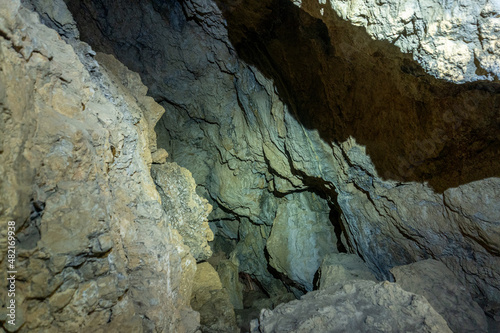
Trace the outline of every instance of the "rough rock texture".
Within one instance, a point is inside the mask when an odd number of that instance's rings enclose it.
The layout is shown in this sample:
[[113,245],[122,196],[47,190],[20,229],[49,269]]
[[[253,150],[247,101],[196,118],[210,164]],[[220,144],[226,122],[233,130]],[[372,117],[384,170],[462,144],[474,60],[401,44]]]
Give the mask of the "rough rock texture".
[[221,260],[215,268],[220,278],[222,286],[227,290],[229,297],[234,309],[243,309],[243,286],[239,279],[239,265],[235,264],[233,260]]
[[236,325],[235,313],[227,292],[223,287],[216,271],[208,262],[197,264],[197,270],[194,278],[191,305],[194,309],[200,313],[201,330],[205,333],[234,333],[239,331]]
[[431,77],[412,57],[388,42],[375,41],[361,28],[339,19],[332,9],[319,20],[318,1],[303,1],[300,9],[287,0],[239,1],[168,1],[164,3],[149,0],[122,6],[113,1],[67,0],[84,39],[99,50],[114,54],[132,69],[140,73],[151,94],[167,111],[157,126],[159,146],[170,152],[169,158],[192,171],[200,194],[207,195],[214,209],[210,219],[220,225],[215,232],[238,243],[227,247],[239,261],[240,270],[258,280],[271,296],[295,287],[293,281],[279,281],[268,271],[267,244],[282,197],[298,192],[314,193],[328,202],[328,209],[337,238],[346,240],[335,246],[360,255],[379,279],[391,279],[390,268],[432,257],[446,264],[482,305],[500,299],[500,275],[498,205],[485,205],[481,201],[499,202],[500,164],[500,122],[498,115],[500,88],[499,83],[481,82],[458,85]]
[[167,163],[159,165],[153,165],[151,170],[152,177],[158,188],[162,202],[162,206],[167,216],[169,221],[172,221],[172,226],[177,230],[183,238],[184,244],[190,248],[190,252],[197,261],[207,260],[213,254],[207,242],[213,240],[213,234],[208,224],[207,218],[212,208],[206,199],[200,197],[195,193],[196,185],[189,170],[181,167],[175,163]]
[[436,311],[445,319],[453,332],[487,332],[488,327],[485,314],[478,304],[472,300],[470,294],[467,290],[456,278],[453,274],[443,263],[430,259],[417,262],[409,265],[391,268],[391,272],[394,276],[398,285],[399,285],[405,290],[425,297]]
[[445,321],[432,307],[423,296],[416,295],[405,291],[396,284],[385,282],[379,283],[358,280],[344,283],[339,283],[326,290],[310,292],[299,300],[283,304],[272,310],[263,310],[259,319],[252,322],[252,333],[258,333],[285,332],[289,333],[294,332],[390,332],[434,332],[438,333],[451,332]]
[[266,248],[270,256],[269,263],[279,272],[284,274],[307,291],[313,290],[313,280],[323,258],[326,254],[338,252],[336,247],[337,241],[334,229],[329,219],[327,202],[316,195],[305,192],[284,196],[284,202],[279,203],[270,236],[267,241]]
[[[140,81],[139,76],[108,56],[105,68],[98,65],[89,46],[75,39],[63,39],[53,30],[40,23],[38,15],[22,7],[18,0],[0,0],[0,191],[0,251],[6,253],[6,224],[11,220],[16,222],[17,245],[16,278],[16,323],[14,327],[5,322],[5,310],[0,319],[7,332],[194,332],[199,325],[199,316],[190,307],[191,280],[195,272],[195,261],[162,208],[159,195],[150,176],[151,152],[155,145],[153,127],[163,111],[151,98],[145,96],[147,89]],[[49,18],[74,32],[69,13],[62,7],[50,7],[44,13],[54,16]],[[0,290],[0,301],[3,308],[8,300],[5,287]],[[7,271],[3,268],[0,279],[5,280]],[[2,256],[2,267],[6,267],[6,257]]]
[[243,219],[240,224],[239,235],[240,240],[231,254],[231,258],[235,258],[239,264],[239,271],[248,274],[259,282],[266,293],[271,296],[275,296],[283,294],[287,292],[285,285],[282,280],[276,278],[274,274],[269,271],[269,266],[266,248],[266,241],[269,236],[271,228],[265,225],[256,226],[246,219]]
[[427,72],[437,77],[457,82],[472,81],[486,79],[500,81],[500,0],[488,0],[470,1],[466,0],[454,1],[422,0],[409,1],[403,0],[381,0],[377,1],[333,0],[304,0],[292,2],[307,9],[312,15],[327,19],[333,10],[337,15],[355,25],[365,27],[368,34],[374,39],[386,40],[395,45],[405,53],[411,53]]
[[361,258],[353,254],[341,253],[331,254],[324,257],[320,267],[319,289],[326,289],[335,284],[335,283],[353,280],[371,280],[376,281],[375,277]]

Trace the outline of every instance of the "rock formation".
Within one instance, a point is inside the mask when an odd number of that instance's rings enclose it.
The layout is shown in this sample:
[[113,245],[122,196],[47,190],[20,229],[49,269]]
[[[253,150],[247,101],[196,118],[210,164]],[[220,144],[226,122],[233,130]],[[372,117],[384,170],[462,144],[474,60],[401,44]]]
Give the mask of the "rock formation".
[[404,290],[424,296],[436,311],[443,316],[452,331],[457,332],[487,332],[487,323],[485,314],[476,303],[471,298],[469,293],[465,287],[458,281],[454,275],[445,265],[438,261],[430,259],[417,262],[409,265],[396,267],[391,270],[394,275],[397,282]]
[[252,333],[258,333],[299,332],[303,333],[324,332],[374,332],[378,331],[387,332],[434,332],[439,333],[452,332],[445,321],[432,307],[424,297],[407,292],[397,285],[389,282],[357,281],[338,283],[325,290],[310,292],[299,300],[280,305],[273,311],[263,310],[258,321],[252,322]]
[[437,77],[457,82],[481,80],[500,80],[500,68],[498,56],[500,49],[498,29],[500,22],[500,4],[499,0],[456,1],[417,0],[413,1],[390,0],[369,1],[299,0],[293,2],[315,16],[327,18],[333,10],[338,16],[358,26],[363,26],[373,39],[386,40],[395,45],[404,53],[411,53],[427,72]]
[[[334,244],[361,255],[379,279],[392,279],[389,268],[431,257],[442,261],[469,287],[476,299],[500,301],[498,290],[499,261],[495,247],[499,240],[492,206],[480,203],[483,197],[498,201],[498,178],[500,166],[496,158],[500,142],[497,117],[500,86],[494,83],[473,83],[458,85],[433,78],[408,55],[386,42],[374,41],[365,31],[337,18],[333,12],[319,20],[308,13],[315,2],[302,2],[301,9],[284,0],[214,4],[208,1],[170,2],[162,7],[157,2],[145,2],[120,9],[109,0],[100,7],[89,0],[85,2],[67,1],[81,29],[82,38],[101,51],[110,52],[139,73],[150,88],[150,93],[167,111],[157,126],[159,146],[170,152],[170,159],[189,169],[200,186],[199,194],[206,196],[214,207],[210,220],[218,225],[215,233],[234,240],[231,251],[238,257],[241,271],[258,278],[270,293],[282,293],[281,282],[267,272],[268,262],[293,282],[286,282],[288,287],[310,289],[312,267],[301,269],[302,282],[272,256],[272,226],[285,196],[309,192],[326,200],[325,213],[334,216],[333,230],[345,244]],[[155,22],[148,25],[132,25],[127,29],[114,29],[125,16],[131,22]],[[466,203],[475,210],[467,213],[455,208]],[[468,187],[482,190],[464,193]],[[447,204],[452,196],[456,202],[452,205]],[[477,222],[475,216],[487,217]]]
[[[15,326],[6,322],[6,312],[2,311],[3,328],[10,332],[113,332],[124,331],[193,332],[199,327],[199,315],[191,309],[189,301],[196,262],[174,226],[176,221],[163,210],[160,198],[150,174],[153,153],[158,152],[153,127],[164,111],[147,93],[137,73],[133,73],[111,56],[101,56],[102,66],[94,60],[95,52],[86,44],[74,38],[76,32],[63,39],[53,30],[40,23],[38,15],[21,6],[19,1],[1,0],[0,5],[0,46],[1,162],[1,252],[6,253],[7,221],[15,221],[17,242],[16,281],[16,315]],[[48,11],[48,15],[66,29],[70,15],[61,2],[55,11]],[[185,174],[185,193],[192,198],[196,197],[189,174]],[[156,171],[162,179],[175,178],[176,174],[168,168]],[[0,294],[3,310],[8,300],[6,289],[2,287]],[[192,207],[191,215],[208,213],[206,208]],[[3,267],[1,279],[6,279],[6,271]]]
[[359,257],[353,254],[341,253],[333,254],[326,255],[320,267],[319,274],[320,272],[319,289],[325,289],[332,285],[344,281],[359,280],[369,280],[376,281],[376,280],[373,274]]
[[[191,291],[197,262],[208,260],[213,252],[221,253],[220,265],[215,265],[233,307],[244,307],[239,273],[274,300],[292,292],[297,298],[314,288],[319,266],[324,273],[335,266],[347,270],[322,284],[334,286],[304,296],[304,303],[287,304],[260,317],[259,329],[273,331],[272,326],[311,303],[353,301],[350,310],[370,309],[344,327],[396,329],[386,318],[397,318],[391,307],[410,309],[399,328],[447,331],[446,316],[437,305],[413,294],[426,293],[426,289],[403,291],[397,284],[347,280],[354,276],[391,281],[407,268],[396,268],[431,258],[445,266],[454,283],[472,296],[465,301],[470,309],[481,306],[493,321],[500,316],[500,117],[500,97],[498,41],[500,7],[497,0],[442,2],[427,0],[404,1],[248,0],[152,0],[121,2],[105,0],[0,0],[0,128],[1,249],[6,253],[6,223],[15,220],[18,243],[17,326],[3,325],[7,331],[122,331],[195,332],[199,327],[199,314],[191,308]],[[329,327],[333,309],[324,306],[324,317],[308,320],[303,312],[304,326]],[[7,300],[4,289],[0,291],[1,303]],[[386,303],[371,302],[379,295]]]
[[234,310],[229,298],[228,292],[223,288],[217,272],[209,263],[205,262],[197,265],[197,270],[194,279],[192,296],[191,301],[191,305],[193,309],[200,312],[201,331],[209,333],[234,333],[239,331],[236,325],[236,320]]

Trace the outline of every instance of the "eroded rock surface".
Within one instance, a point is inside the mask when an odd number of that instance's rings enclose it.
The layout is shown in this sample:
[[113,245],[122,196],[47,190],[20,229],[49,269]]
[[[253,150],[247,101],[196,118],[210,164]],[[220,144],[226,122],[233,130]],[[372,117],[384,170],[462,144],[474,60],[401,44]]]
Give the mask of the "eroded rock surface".
[[340,253],[335,254],[329,254],[325,256],[321,264],[320,269],[319,289],[326,289],[330,286],[340,282],[355,280],[369,280],[376,281],[375,277],[361,258],[354,254]]
[[298,300],[283,304],[272,310],[263,310],[258,320],[252,322],[252,333],[293,332],[373,332],[377,331],[390,332],[452,332],[445,321],[432,307],[424,297],[404,291],[396,284],[385,282],[378,283],[371,281],[358,280],[334,285],[325,290],[310,292]]
[[458,82],[489,79],[498,81],[500,77],[500,38],[498,32],[500,28],[500,4],[499,0],[459,1],[416,0],[415,1],[391,0],[371,1],[303,0],[293,2],[318,17],[325,18],[332,14],[332,10],[339,16],[355,25],[365,27],[368,34],[374,39],[386,40],[400,48],[403,53],[412,53],[426,71],[437,77]]
[[[190,308],[191,282],[195,272],[195,261],[161,206],[160,198],[150,174],[151,154],[156,148],[155,134],[152,129],[164,110],[145,94],[147,90],[136,74],[131,72],[112,57],[108,57],[103,68],[94,60],[92,48],[69,35],[63,40],[57,32],[40,23],[38,15],[26,9],[16,0],[1,0],[0,5],[0,148],[1,253],[6,253],[6,226],[8,221],[15,221],[17,238],[16,325],[7,324],[4,310],[0,321],[7,332],[194,332],[199,325],[199,315]],[[52,8],[50,2],[36,1],[52,10],[43,11],[65,29],[73,30],[69,12],[63,7]],[[0,299],[3,308],[8,299],[5,288],[1,288]],[[1,279],[6,280],[6,270],[2,269]],[[2,267],[6,265],[6,257],[2,256]]]
[[329,219],[327,202],[319,197],[306,192],[285,196],[283,202],[279,203],[276,215],[266,247],[270,257],[269,262],[277,271],[284,274],[307,291],[313,290],[313,283],[314,277],[325,255],[337,252],[337,241],[334,229]]
[[[214,209],[210,219],[217,224],[216,234],[227,239],[226,249],[239,260],[239,269],[257,279],[271,296],[295,287],[294,281],[276,279],[268,270],[269,256],[266,246],[283,198],[301,193],[321,196],[326,202],[337,238],[349,252],[359,254],[378,279],[391,279],[390,268],[433,257],[444,263],[483,305],[489,300],[500,300],[500,261],[496,244],[498,232],[497,205],[484,205],[481,201],[498,202],[500,127],[498,119],[499,87],[497,83],[481,82],[460,85],[436,79],[407,54],[388,42],[374,41],[365,30],[342,20],[332,12],[320,17],[316,1],[303,2],[300,8],[285,0],[245,1],[169,1],[163,4],[153,1],[130,4],[126,9],[112,1],[68,1],[84,39],[100,50],[111,53],[140,74],[153,96],[167,111],[157,126],[159,146],[170,152],[169,158],[192,172],[200,194],[206,195]],[[130,23],[125,30],[119,28],[124,18]],[[302,276],[311,276],[308,269],[301,269]]]
[[430,259],[404,266],[395,267],[390,271],[395,277],[397,283],[405,290],[425,297],[436,311],[444,317],[453,332],[487,332],[488,327],[485,314],[478,304],[472,300],[468,291],[456,278],[453,274],[443,263]]
[[194,279],[192,296],[191,301],[191,306],[196,310],[200,312],[200,320],[202,333],[235,333],[240,331],[236,325],[236,320],[234,310],[227,291],[222,285],[217,272],[209,263],[205,262],[197,265],[197,270]]
[[183,238],[184,244],[189,247],[191,253],[197,261],[207,260],[212,254],[208,241],[213,241],[213,234],[208,224],[207,218],[212,208],[206,199],[200,197],[195,193],[196,185],[189,170],[181,167],[175,163],[166,163],[151,166],[152,176],[158,188],[162,202],[162,206],[172,225],[180,233]]

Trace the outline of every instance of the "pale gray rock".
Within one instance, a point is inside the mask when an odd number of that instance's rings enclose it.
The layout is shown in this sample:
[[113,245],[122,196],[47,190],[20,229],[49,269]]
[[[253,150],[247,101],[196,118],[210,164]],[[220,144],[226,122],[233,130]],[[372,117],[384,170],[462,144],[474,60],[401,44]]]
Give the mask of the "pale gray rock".
[[355,1],[351,0],[345,1],[333,0],[325,1],[291,1],[295,4],[307,10],[313,15],[328,21],[329,11],[333,10],[339,16],[357,26],[363,26],[371,37],[378,40],[386,40],[400,48],[403,53],[411,53],[427,72],[437,77],[456,82],[483,80],[499,80],[500,74],[499,40],[500,22],[500,2],[496,0],[487,0],[471,1],[467,0],[453,1],[423,0],[408,1],[404,0]]
[[353,280],[369,280],[376,281],[375,277],[365,264],[363,260],[356,255],[344,253],[338,253],[334,254],[329,254],[325,256],[321,264],[320,269],[319,289],[326,289],[330,286],[335,284],[335,283]]
[[450,270],[442,263],[432,259],[428,259],[404,266],[393,267],[390,272],[393,273],[397,283],[405,290],[425,297],[437,312],[441,314],[448,323],[449,327],[455,332],[488,332],[488,327],[486,317],[483,311],[476,302],[473,301],[468,290],[461,284]]
[[74,19],[63,0],[21,0],[21,2],[24,6],[33,10],[39,14],[44,24],[55,30],[62,36],[69,38],[79,38],[79,32]]
[[432,307],[424,297],[405,291],[396,284],[387,282],[376,283],[372,281],[359,280],[335,284],[327,289],[308,293],[299,300],[280,305],[273,310],[263,309],[258,320],[252,321],[252,333],[293,332],[373,332],[377,331],[388,332],[452,332],[444,320]]

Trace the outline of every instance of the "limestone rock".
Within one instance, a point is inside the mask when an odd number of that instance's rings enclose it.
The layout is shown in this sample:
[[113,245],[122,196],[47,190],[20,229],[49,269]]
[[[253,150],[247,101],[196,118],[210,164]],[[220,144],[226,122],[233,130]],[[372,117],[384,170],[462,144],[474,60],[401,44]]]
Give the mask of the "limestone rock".
[[236,325],[235,313],[227,292],[223,287],[216,271],[209,263],[205,262],[197,265],[197,269],[193,284],[193,291],[191,301],[191,305],[193,309],[200,312],[201,331],[208,333],[229,332],[234,333],[239,331]]
[[267,266],[268,264],[266,257],[266,241],[270,233],[270,227],[263,225],[256,225],[247,220],[241,220],[239,232],[240,240],[231,254],[231,257],[235,257],[239,263],[239,271],[248,274],[253,278],[260,282],[266,293],[272,297],[286,293],[287,290],[283,282],[270,273]]
[[168,152],[165,149],[161,148],[152,153],[152,163],[161,164],[166,163],[166,160],[168,156]]
[[[482,205],[481,200],[497,202],[495,187],[500,168],[498,156],[498,105],[500,96],[498,84],[484,81],[459,85],[435,78],[426,72],[442,71],[447,79],[468,81],[487,76],[497,64],[496,2],[366,1],[220,1],[217,8],[209,1],[173,1],[168,5],[153,1],[134,2],[125,8],[112,1],[87,1],[67,0],[68,4],[82,30],[82,37],[100,51],[112,53],[130,68],[140,73],[151,95],[167,109],[157,127],[159,146],[167,150],[172,160],[192,171],[198,188],[214,207],[213,224],[233,224],[216,229],[237,245],[228,247],[240,260],[240,269],[259,281],[273,295],[283,293],[284,284],[269,273],[265,245],[283,197],[299,191],[319,193],[326,201],[339,215],[333,219],[349,252],[359,254],[378,279],[391,279],[390,268],[432,257],[446,264],[468,288],[475,299],[500,300],[500,263],[495,218],[498,205]],[[396,33],[388,38],[398,45],[415,46],[423,60],[419,63],[388,41],[372,40],[370,34]],[[342,7],[357,17],[360,24],[368,23],[369,32],[338,17],[331,6]],[[129,29],[120,29],[124,18],[130,23]],[[480,35],[484,45],[477,44]]]
[[367,332],[381,331],[390,332],[452,332],[444,320],[432,307],[423,296],[416,295],[405,291],[396,284],[387,282],[376,283],[372,281],[356,281],[338,283],[325,290],[309,292],[299,300],[280,305],[273,310],[262,310],[259,319],[252,322],[252,333],[288,332]]
[[450,189],[445,192],[443,197],[444,203],[449,210],[457,215],[457,223],[463,233],[483,244],[487,250],[496,255],[500,255],[500,208],[498,208],[498,203],[500,199],[500,178],[491,178],[478,182],[473,182],[459,187]]
[[332,10],[343,19],[349,20],[352,24],[365,27],[367,32],[375,39],[388,41],[399,47],[404,53],[413,53],[414,58],[419,61],[423,68],[437,77],[459,82],[485,79],[498,80],[500,76],[500,71],[497,41],[498,37],[500,5],[496,0],[445,2],[433,0],[405,1],[398,0],[372,1],[320,1],[301,1],[298,5],[309,10],[311,14],[326,20]]
[[[9,325],[2,316],[4,330],[23,332],[103,332],[122,331],[193,332],[200,321],[189,305],[195,262],[161,207],[159,194],[150,175],[152,124],[148,122],[159,117],[159,106],[145,96],[147,90],[138,77],[110,56],[104,68],[92,58],[95,53],[85,44],[75,39],[76,33],[65,35],[64,41],[57,32],[40,23],[38,15],[20,5],[19,0],[0,0],[0,156],[0,196],[1,252],[6,253],[6,224],[15,220],[17,237],[16,326]],[[63,2],[36,1],[47,9],[46,13],[67,32],[73,23]],[[2,288],[0,298],[3,306],[8,299],[6,289]],[[5,267],[7,258],[2,256],[0,264]],[[126,77],[129,81],[125,84],[116,78]],[[2,270],[0,278],[5,279],[6,270]]]
[[329,254],[324,257],[320,267],[320,272],[319,289],[327,289],[329,286],[339,282],[347,282],[351,280],[371,280],[376,281],[375,277],[363,261],[363,260],[356,255],[344,253],[338,253],[334,254]]
[[207,217],[211,210],[210,204],[204,199],[198,196],[195,191],[196,185],[190,173],[187,169],[181,167],[174,163],[166,163],[160,165],[156,164],[151,167],[152,176],[158,188],[162,201],[162,206],[175,229],[179,231],[186,246],[190,247],[190,251],[197,261],[206,260],[213,254],[207,242],[213,240],[213,234],[208,224]]
[[436,311],[447,321],[450,328],[455,332],[487,332],[488,328],[486,317],[483,311],[476,302],[473,301],[468,291],[456,278],[453,273],[442,263],[436,260],[428,259],[404,266],[395,267],[390,270],[395,276],[397,284],[405,290],[425,297]]
[[316,195],[305,192],[286,196],[283,202],[279,204],[277,212],[266,247],[270,257],[270,265],[280,272],[284,274],[308,291],[312,291],[314,276],[326,254],[338,252],[336,247],[337,241],[334,229],[329,219],[327,203]]
[[233,262],[237,260],[230,260],[226,259],[219,262],[216,268],[218,274],[220,278],[222,285],[227,292],[234,309],[243,309],[243,286],[239,280],[239,266]]
[[79,32],[77,28],[75,20],[67,8],[63,0],[21,0],[21,3],[26,7],[34,10],[40,15],[43,23],[55,30],[62,36],[70,38],[79,38]]

